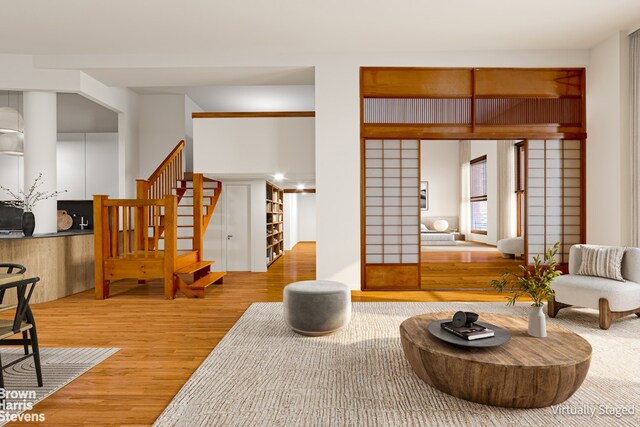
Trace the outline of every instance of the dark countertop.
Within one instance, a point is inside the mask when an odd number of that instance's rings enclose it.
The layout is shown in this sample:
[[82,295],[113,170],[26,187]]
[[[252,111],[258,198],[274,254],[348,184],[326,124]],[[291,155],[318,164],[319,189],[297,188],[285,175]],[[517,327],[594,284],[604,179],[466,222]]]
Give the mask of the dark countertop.
[[85,230],[73,230],[63,231],[55,233],[36,234],[28,237],[23,235],[22,231],[8,231],[0,230],[0,240],[7,239],[33,239],[40,238],[61,237],[65,237],[81,235],[89,235],[93,234],[93,229],[89,229]]

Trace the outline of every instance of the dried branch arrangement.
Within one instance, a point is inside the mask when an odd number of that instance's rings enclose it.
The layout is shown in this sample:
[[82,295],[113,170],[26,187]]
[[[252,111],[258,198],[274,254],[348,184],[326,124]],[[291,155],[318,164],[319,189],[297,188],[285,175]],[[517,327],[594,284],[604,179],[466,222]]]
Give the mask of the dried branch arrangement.
[[25,212],[31,212],[37,202],[51,198],[67,192],[68,190],[51,192],[46,192],[38,191],[38,188],[43,184],[42,179],[42,174],[41,172],[27,192],[21,191],[16,194],[6,187],[0,185],[0,188],[9,194],[14,200],[2,202],[6,205],[12,207],[21,209]]

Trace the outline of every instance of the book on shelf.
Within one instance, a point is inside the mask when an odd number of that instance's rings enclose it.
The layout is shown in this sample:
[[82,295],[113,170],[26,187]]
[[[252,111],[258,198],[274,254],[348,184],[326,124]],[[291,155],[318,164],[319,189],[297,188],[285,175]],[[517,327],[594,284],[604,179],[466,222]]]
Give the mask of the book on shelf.
[[444,322],[440,324],[443,329],[457,336],[470,341],[475,340],[493,337],[494,335],[494,331],[482,326],[472,322],[471,326],[465,326],[459,327],[453,326],[453,322]]

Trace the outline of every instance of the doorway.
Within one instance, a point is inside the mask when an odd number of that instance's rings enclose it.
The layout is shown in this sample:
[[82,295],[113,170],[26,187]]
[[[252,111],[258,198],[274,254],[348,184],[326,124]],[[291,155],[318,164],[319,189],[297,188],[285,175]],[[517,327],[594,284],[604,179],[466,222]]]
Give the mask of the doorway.
[[225,186],[226,198],[225,208],[226,224],[226,255],[227,271],[251,271],[250,238],[250,186],[243,184],[228,184]]
[[423,201],[420,214],[421,270],[421,289],[435,291],[463,290],[470,291],[490,289],[490,280],[499,279],[505,271],[516,272],[524,262],[524,238],[517,239],[513,245],[520,247],[517,253],[502,253],[498,247],[498,240],[517,238],[516,159],[517,140],[421,140],[420,158],[421,172],[421,197]]

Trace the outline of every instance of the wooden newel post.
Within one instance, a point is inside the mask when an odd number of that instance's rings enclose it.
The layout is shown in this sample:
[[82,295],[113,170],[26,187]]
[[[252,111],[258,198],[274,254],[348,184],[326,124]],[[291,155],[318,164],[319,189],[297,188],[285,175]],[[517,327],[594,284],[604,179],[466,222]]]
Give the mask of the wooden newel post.
[[[135,233],[134,239],[136,240],[138,248],[145,248],[145,240],[147,240],[148,229],[145,229],[146,224],[148,224],[148,218],[145,218],[145,208],[141,206],[136,208],[135,227],[134,233]],[[140,179],[136,180],[136,195],[138,200],[144,200],[149,199],[149,181]]]
[[197,251],[198,255],[198,261],[202,261],[203,257],[202,253],[203,251],[203,178],[203,174],[193,174],[193,185],[194,199],[193,216],[194,214],[193,222],[194,226],[193,245],[193,249]]
[[147,180],[141,179],[137,179],[136,182],[136,193],[137,199],[149,199],[148,190],[149,192],[149,181]]
[[164,291],[165,299],[173,299],[175,294],[174,289],[174,279],[175,265],[177,254],[177,197],[174,195],[167,195],[165,198],[165,227],[164,231],[165,235],[164,248]]
[[109,281],[105,279],[104,268],[105,257],[109,255],[109,231],[107,207],[104,205],[104,201],[108,199],[108,196],[102,195],[95,195],[93,204],[94,218],[94,275],[95,293],[96,299],[104,299],[109,297]]

